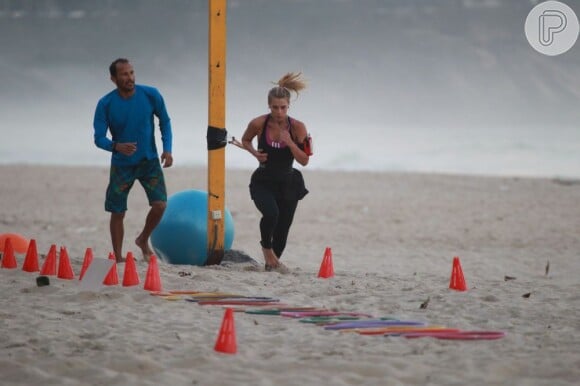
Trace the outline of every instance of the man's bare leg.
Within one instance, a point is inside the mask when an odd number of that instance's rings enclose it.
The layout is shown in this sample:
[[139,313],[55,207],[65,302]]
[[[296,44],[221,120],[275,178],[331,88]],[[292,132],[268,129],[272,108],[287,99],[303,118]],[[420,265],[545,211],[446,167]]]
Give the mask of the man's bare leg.
[[126,261],[123,259],[122,249],[124,234],[124,227],[123,220],[124,222],[125,211],[120,213],[111,213],[110,224],[110,229],[112,245],[115,256],[116,262],[119,263]]
[[151,208],[148,213],[146,219],[144,227],[142,231],[136,239],[135,244],[141,249],[143,258],[147,262],[148,262],[153,252],[149,245],[149,239],[152,233],[155,228],[160,222],[166,207],[166,203],[161,201],[156,201],[151,204]]

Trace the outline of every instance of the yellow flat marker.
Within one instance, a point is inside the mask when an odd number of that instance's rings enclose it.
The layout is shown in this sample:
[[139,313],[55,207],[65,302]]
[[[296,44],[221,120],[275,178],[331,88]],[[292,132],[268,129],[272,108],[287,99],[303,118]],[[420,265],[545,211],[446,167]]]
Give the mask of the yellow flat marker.
[[169,292],[155,292],[153,291],[149,293],[151,294],[149,295],[153,296],[164,297],[173,295]]
[[165,300],[174,301],[179,300],[183,300],[183,297],[179,295],[169,295],[167,296],[162,296],[161,298]]

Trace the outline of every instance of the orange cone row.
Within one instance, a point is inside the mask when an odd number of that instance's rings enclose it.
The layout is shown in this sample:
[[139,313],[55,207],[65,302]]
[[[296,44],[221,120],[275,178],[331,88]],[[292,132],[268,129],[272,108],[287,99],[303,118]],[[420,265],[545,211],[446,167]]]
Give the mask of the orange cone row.
[[[57,254],[56,245],[52,244],[41,268],[39,270],[39,262],[36,241],[32,239],[27,243],[26,254],[22,268],[26,272],[39,272],[43,276],[56,276],[61,279],[72,280],[75,276],[66,247],[61,247],[57,266]],[[1,240],[1,244],[2,258],[0,264],[0,268],[7,269],[13,269],[18,268],[11,236]],[[158,265],[156,257],[153,254],[150,259],[144,289],[150,291],[161,291],[162,289]],[[126,260],[122,284],[124,287],[139,285],[140,279],[137,270],[135,259],[132,252],[128,252]],[[119,279],[117,271],[117,265],[115,261],[102,284],[110,286],[119,284]],[[81,281],[93,259],[93,253],[91,248],[87,248],[85,254],[79,278]],[[19,239],[18,251],[22,251],[23,247]],[[114,253],[109,253],[109,259],[115,260]]]
[[[59,278],[69,280],[74,279],[74,274],[66,248],[61,246],[57,272],[57,262],[56,245],[52,244],[40,272],[41,275],[55,275]],[[225,312],[215,345],[214,350],[218,352],[229,354],[236,354],[237,347],[233,311],[230,307]],[[150,291],[161,291],[162,289],[156,255],[151,255],[145,280],[144,289]],[[125,264],[125,269],[123,277],[123,286],[131,286],[138,285],[140,281],[132,252],[128,252]],[[26,255],[22,269],[27,272],[38,272],[39,268],[36,241],[32,239],[28,245]],[[11,239],[7,238],[2,245],[2,253],[1,268],[13,269],[18,268]],[[330,248],[327,248],[319,277],[332,277],[333,273]],[[119,285],[116,260],[114,262],[102,284],[109,285]],[[93,259],[93,253],[91,248],[87,248],[84,258],[79,279],[82,279]],[[114,254],[110,252],[109,259],[115,260]]]

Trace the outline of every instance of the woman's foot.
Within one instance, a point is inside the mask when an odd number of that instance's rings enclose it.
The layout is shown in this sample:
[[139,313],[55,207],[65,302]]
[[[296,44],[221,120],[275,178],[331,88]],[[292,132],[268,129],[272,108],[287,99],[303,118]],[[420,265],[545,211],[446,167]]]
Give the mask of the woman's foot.
[[272,267],[266,264],[265,267],[265,271],[270,272],[277,272],[281,274],[286,274],[290,273],[290,269],[285,265],[284,264],[279,262],[278,266],[276,267]]
[[266,270],[269,270],[277,268],[279,266],[279,262],[277,257],[273,251],[272,249],[262,248],[263,253],[265,262]]

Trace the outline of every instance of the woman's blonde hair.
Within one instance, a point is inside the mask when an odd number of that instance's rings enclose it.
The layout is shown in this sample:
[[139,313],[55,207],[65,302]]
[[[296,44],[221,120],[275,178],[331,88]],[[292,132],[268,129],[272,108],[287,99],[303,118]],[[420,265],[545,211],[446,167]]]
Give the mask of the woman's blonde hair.
[[275,83],[273,83],[278,85],[271,89],[268,94],[268,104],[270,104],[273,98],[286,98],[289,102],[291,95],[290,91],[294,91],[298,97],[299,92],[305,88],[306,88],[306,83],[302,76],[301,72],[297,73],[291,72],[287,73]]

